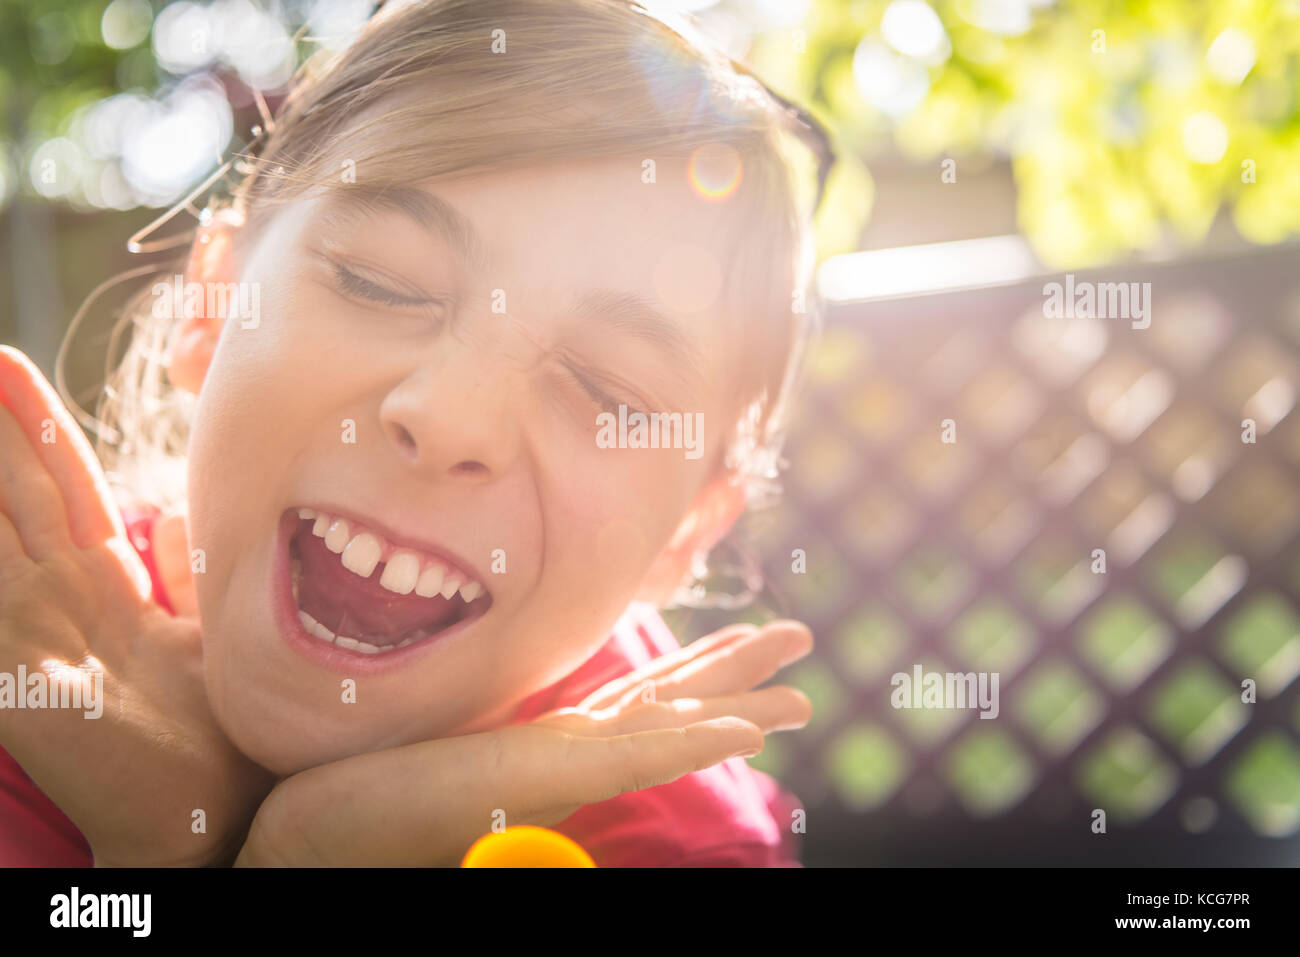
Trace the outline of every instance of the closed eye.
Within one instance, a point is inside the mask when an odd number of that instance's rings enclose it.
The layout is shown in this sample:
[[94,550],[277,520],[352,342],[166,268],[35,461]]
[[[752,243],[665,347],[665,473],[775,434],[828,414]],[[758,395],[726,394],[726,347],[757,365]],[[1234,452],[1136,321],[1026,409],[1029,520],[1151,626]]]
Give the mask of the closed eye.
[[618,415],[620,406],[625,407],[628,413],[635,413],[640,411],[637,400],[630,402],[626,399],[613,396],[599,385],[596,377],[567,362],[563,364],[570,377],[597,406],[604,412],[608,412],[614,415]]
[[430,297],[408,295],[360,276],[339,262],[331,260],[331,266],[340,287],[349,294],[371,301],[399,307],[419,307],[437,305],[441,301]]

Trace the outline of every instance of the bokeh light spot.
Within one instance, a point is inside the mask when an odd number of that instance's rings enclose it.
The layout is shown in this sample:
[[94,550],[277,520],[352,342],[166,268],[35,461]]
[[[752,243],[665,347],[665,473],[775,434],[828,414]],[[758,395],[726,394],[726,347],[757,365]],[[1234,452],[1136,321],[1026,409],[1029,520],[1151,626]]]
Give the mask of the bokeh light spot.
[[485,835],[473,844],[462,861],[462,867],[501,868],[595,868],[595,862],[581,846],[566,836],[550,829],[535,826],[521,825]]
[[1207,111],[1200,111],[1189,116],[1183,125],[1182,134],[1184,148],[1189,158],[1198,163],[1209,164],[1217,163],[1225,155],[1228,144],[1228,130],[1220,118]]

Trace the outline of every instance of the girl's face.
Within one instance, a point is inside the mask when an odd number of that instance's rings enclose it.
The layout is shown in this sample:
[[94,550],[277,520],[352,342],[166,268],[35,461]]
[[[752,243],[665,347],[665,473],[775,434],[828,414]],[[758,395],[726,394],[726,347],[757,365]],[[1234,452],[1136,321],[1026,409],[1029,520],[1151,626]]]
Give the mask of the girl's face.
[[[196,586],[203,625],[207,681],[215,713],[238,748],[279,774],[353,754],[483,728],[506,719],[521,699],[574,669],[600,645],[629,600],[642,593],[716,478],[721,447],[731,436],[737,370],[730,365],[723,294],[728,204],[704,202],[689,188],[685,165],[660,162],[656,184],[642,183],[640,158],[463,177],[382,192],[357,182],[277,210],[233,275],[259,312],[227,319],[201,391],[189,449],[189,546],[203,551]],[[606,447],[619,428],[600,430],[599,414],[681,412],[680,448]]]

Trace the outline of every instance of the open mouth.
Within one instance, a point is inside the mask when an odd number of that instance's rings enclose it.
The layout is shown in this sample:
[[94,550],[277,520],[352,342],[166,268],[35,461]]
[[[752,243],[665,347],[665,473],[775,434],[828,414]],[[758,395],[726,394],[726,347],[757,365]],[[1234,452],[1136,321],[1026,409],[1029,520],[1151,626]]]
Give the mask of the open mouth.
[[394,544],[377,531],[355,520],[309,508],[296,508],[297,519],[289,540],[290,584],[301,626],[309,636],[329,645],[368,655],[384,655],[432,638],[469,619],[483,615],[493,602],[482,581],[448,557],[406,545]]

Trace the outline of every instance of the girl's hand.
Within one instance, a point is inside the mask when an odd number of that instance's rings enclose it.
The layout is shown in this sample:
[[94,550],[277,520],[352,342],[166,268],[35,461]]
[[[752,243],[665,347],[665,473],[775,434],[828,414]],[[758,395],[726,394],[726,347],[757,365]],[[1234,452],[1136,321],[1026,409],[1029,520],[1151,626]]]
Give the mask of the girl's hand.
[[90,689],[96,673],[102,674],[101,717],[88,721],[86,709],[0,710],[0,743],[85,835],[99,864],[148,866],[229,862],[241,842],[256,808],[273,784],[273,777],[237,752],[218,728],[207,705],[198,622],[172,617],[149,600],[149,576],[126,538],[114,501],[88,443],[42,374],[19,351],[0,346],[0,671],[82,678]]
[[331,866],[455,866],[476,839],[489,831],[502,810],[507,825],[559,823],[583,805],[665,783],[736,756],[757,754],[767,732],[802,727],[812,714],[807,697],[789,686],[750,690],[811,649],[811,634],[798,622],[779,621],[760,629],[733,626],[656,660],[598,690],[577,707],[555,710],[528,724],[364,754],[302,772],[279,782],[260,809],[236,865]]

